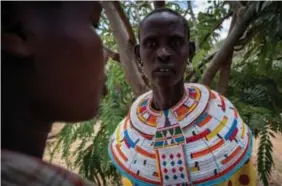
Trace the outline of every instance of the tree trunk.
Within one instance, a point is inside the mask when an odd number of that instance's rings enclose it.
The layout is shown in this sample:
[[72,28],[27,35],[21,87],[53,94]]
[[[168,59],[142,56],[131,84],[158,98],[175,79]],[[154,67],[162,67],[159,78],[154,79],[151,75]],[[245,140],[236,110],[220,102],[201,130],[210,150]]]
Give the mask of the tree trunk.
[[[230,52],[228,57],[226,63],[225,63],[221,66],[220,73],[219,81],[217,86],[217,90],[220,94],[225,95],[227,91],[228,87],[229,77],[231,71],[232,59],[233,58],[234,48],[233,48],[232,52]],[[236,23],[236,15],[234,12],[233,15],[229,30],[228,35],[229,35],[233,28]]]
[[135,37],[133,31],[129,22],[121,7],[119,2],[102,1],[101,3],[109,20],[114,36],[118,46],[119,56],[120,61],[125,73],[126,78],[133,91],[133,92],[137,97],[147,91],[148,89],[142,78],[141,74],[138,70],[134,52],[134,48],[136,43]]
[[228,59],[222,66],[220,70],[220,74],[219,81],[217,86],[217,90],[220,94],[225,95],[227,91],[228,87],[229,77],[231,70],[232,59],[233,55],[233,50],[228,57]]
[[251,6],[251,7],[247,9],[241,17],[237,19],[237,21],[224,43],[222,47],[212,60],[205,71],[202,77],[202,83],[208,86],[210,86],[211,83],[218,70],[220,69],[221,65],[228,61],[228,56],[229,58],[230,54],[234,49],[234,47],[238,41],[249,25],[252,18],[254,18],[256,11],[254,6]]

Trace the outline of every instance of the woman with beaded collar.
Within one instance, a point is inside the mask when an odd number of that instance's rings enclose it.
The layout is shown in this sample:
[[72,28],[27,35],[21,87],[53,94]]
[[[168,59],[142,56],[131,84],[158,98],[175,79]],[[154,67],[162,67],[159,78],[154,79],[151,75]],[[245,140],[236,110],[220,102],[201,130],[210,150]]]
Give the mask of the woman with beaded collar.
[[128,115],[118,126],[110,141],[109,148],[109,153],[113,162],[122,175],[123,185],[195,185],[199,186],[214,185],[255,185],[255,172],[250,159],[252,148],[252,134],[250,130],[240,117],[236,109],[230,101],[218,93],[200,84],[189,83],[185,84],[183,78],[186,64],[191,52],[189,37],[189,27],[184,17],[169,9],[156,9],[144,18],[139,27],[139,33],[140,45],[136,46],[136,56],[142,64],[144,72],[152,84],[152,91],[138,97],[132,105]]

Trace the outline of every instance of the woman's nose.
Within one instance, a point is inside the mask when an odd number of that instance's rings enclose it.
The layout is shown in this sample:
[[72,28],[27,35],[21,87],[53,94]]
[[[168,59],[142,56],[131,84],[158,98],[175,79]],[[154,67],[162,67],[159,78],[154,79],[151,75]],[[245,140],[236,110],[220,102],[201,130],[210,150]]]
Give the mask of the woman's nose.
[[163,48],[158,49],[157,53],[157,57],[159,61],[164,62],[168,62],[170,59],[171,54],[169,52],[165,47],[161,47]]

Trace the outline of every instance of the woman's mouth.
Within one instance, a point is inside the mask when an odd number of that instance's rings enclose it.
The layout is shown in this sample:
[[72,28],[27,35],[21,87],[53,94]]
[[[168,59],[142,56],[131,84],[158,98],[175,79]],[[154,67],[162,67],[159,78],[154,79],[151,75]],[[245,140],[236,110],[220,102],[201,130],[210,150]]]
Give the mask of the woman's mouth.
[[169,68],[157,68],[157,69],[153,71],[153,74],[157,76],[172,76],[176,73],[175,72],[173,69]]
[[172,71],[170,69],[162,68],[158,71],[161,72],[167,72]]

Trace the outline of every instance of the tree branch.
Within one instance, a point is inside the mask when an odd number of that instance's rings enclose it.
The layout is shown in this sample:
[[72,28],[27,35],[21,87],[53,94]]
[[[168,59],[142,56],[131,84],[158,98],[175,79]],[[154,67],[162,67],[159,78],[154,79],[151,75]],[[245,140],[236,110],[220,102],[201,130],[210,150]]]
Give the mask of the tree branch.
[[245,33],[242,37],[237,43],[235,47],[235,51],[239,51],[243,49],[248,42],[253,39],[253,37],[265,27],[269,24],[272,22],[270,22],[265,25],[258,26],[254,26],[247,31]]
[[220,26],[224,21],[225,20],[231,16],[232,14],[232,12],[230,12],[227,14],[218,21],[214,26],[211,31],[204,36],[202,42],[201,40],[200,47],[201,47],[211,35],[214,31],[220,27]]
[[132,44],[136,44],[136,41],[134,33],[128,18],[127,17],[122,8],[120,2],[116,1],[112,2],[114,7],[116,10],[120,18],[123,23],[125,28],[128,35],[128,39]]
[[187,1],[187,8],[185,12],[184,11],[184,16],[182,17],[186,17],[187,13],[188,15],[189,9],[189,1]]
[[237,42],[239,43],[235,45],[234,48],[235,51],[239,51],[243,49],[250,40],[256,35],[257,31],[253,31],[255,32],[246,33],[248,34],[242,39]]
[[193,25],[193,29],[196,31],[195,38],[195,51],[196,53],[199,49],[199,39],[197,31],[197,21],[195,15],[193,11],[192,5],[192,1],[187,1],[187,7],[189,10],[189,12],[191,16]]
[[241,3],[240,1],[227,1],[231,8],[234,13],[235,11],[236,17],[240,16],[238,14],[240,13],[240,9],[243,7],[244,7]]
[[[225,95],[227,91],[229,83],[229,78],[231,70],[232,58],[233,58],[234,48],[229,54],[227,58],[227,61],[221,66],[220,71],[219,80],[217,86],[217,90],[220,94]],[[236,22],[237,16],[236,18],[235,12],[232,17],[232,19],[229,30],[228,35],[229,35],[232,30],[233,29]]]
[[258,28],[257,27],[253,27],[255,28],[252,28],[244,34],[244,36],[240,39],[236,45],[236,46],[241,45],[243,45],[249,42],[252,37],[258,32]]
[[[106,56],[104,57],[108,58],[109,57],[115,61],[119,62],[120,64],[120,58],[119,54],[113,51],[105,46],[102,48],[104,48],[105,54]],[[107,63],[107,58],[106,61]]]
[[229,34],[226,39],[218,53],[217,53],[208,66],[203,75],[203,78],[202,83],[208,86],[210,85],[214,77],[218,70],[221,66],[223,64],[227,61],[229,55],[233,50],[238,40],[245,31],[249,25],[252,18],[256,15],[256,11],[254,6],[249,6],[251,7],[247,8],[242,16],[243,17],[238,20],[238,18],[234,27]]
[[105,10],[105,12],[110,23],[110,27],[111,27],[118,47],[118,51],[121,65],[122,65],[127,81],[131,87],[135,96],[139,96],[148,90],[148,89],[138,69],[134,53],[134,49],[136,42],[133,32],[132,28],[119,3],[117,2],[101,1],[101,4]]

